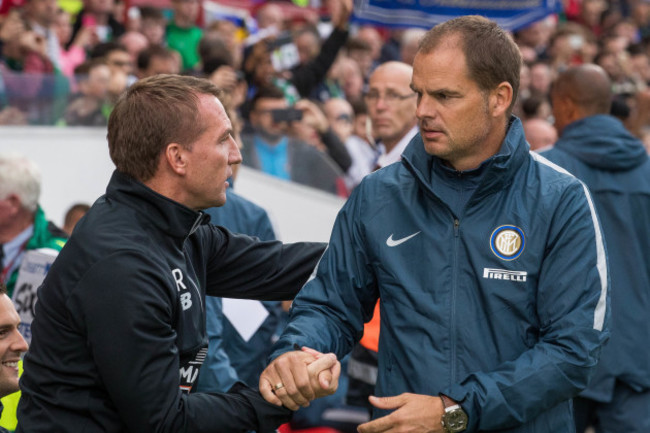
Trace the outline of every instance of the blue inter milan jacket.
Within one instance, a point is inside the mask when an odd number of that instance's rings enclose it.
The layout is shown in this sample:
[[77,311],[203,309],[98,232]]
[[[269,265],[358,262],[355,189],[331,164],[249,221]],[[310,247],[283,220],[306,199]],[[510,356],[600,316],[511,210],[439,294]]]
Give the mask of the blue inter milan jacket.
[[650,389],[650,322],[647,318],[650,307],[650,268],[648,262],[650,255],[650,160],[641,142],[630,134],[619,120],[607,115],[598,115],[588,117],[568,125],[553,149],[543,153],[543,156],[565,168],[587,184],[592,194],[603,228],[611,271],[612,323],[611,340],[605,347],[593,381],[583,395],[599,401],[611,401],[616,380],[624,382],[637,391]]
[[[570,399],[586,387],[608,335],[608,278],[605,251],[597,217],[587,188],[571,175],[529,151],[519,119],[513,118],[500,153],[484,162],[482,179],[458,215],[439,196],[439,161],[425,152],[419,133],[408,145],[402,160],[366,177],[339,213],[327,249],[310,281],[299,293],[293,305],[289,324],[271,357],[292,349],[295,343],[343,356],[362,335],[364,321],[369,320],[378,297],[382,304],[376,396],[394,396],[405,392],[432,395],[443,393],[460,402],[469,416],[468,432],[497,431],[524,433],[574,433]],[[377,409],[374,418],[387,414]]]

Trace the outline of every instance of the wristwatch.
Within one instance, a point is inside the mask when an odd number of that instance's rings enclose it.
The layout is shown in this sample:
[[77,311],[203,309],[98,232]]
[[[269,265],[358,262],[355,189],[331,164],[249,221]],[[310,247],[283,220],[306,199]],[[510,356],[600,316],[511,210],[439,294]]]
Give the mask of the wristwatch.
[[440,397],[442,401],[445,412],[442,417],[442,423],[444,430],[448,433],[458,433],[466,430],[468,423],[468,416],[459,404],[455,402],[445,395],[440,393]]

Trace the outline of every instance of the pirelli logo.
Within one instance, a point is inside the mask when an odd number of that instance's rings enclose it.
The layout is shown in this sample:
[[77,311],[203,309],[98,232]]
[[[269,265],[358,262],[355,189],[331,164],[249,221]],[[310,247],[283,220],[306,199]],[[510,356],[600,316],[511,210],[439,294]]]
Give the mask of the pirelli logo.
[[526,282],[527,278],[527,271],[513,271],[500,269],[488,268],[484,268],[483,278],[491,279],[512,281],[521,282]]

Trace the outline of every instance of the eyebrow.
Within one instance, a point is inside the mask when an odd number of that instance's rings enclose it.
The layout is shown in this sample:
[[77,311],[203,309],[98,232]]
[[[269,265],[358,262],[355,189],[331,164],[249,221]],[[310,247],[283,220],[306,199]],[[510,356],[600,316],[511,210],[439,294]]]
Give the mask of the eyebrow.
[[[458,91],[444,88],[440,88],[442,89],[430,90],[426,90],[421,93],[426,93],[430,95],[443,93],[447,94],[451,96],[462,96],[462,93]],[[420,93],[419,92],[416,88],[412,82],[410,85],[411,90],[416,93]]]
[[232,128],[228,128],[220,137],[220,141],[228,137],[228,136],[232,135],[233,131],[233,129]]

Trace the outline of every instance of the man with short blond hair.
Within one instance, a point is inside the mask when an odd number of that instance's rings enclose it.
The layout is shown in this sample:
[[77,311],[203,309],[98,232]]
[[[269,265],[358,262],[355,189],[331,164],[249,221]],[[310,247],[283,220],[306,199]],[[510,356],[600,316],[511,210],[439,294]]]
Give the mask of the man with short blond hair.
[[[293,359],[297,347],[308,346],[320,351],[332,350],[343,357],[363,335],[363,326],[372,316],[377,299],[382,299],[375,395],[370,397],[374,419],[357,427],[360,433],[451,433],[496,431],[514,433],[575,433],[570,400],[587,385],[609,333],[608,278],[606,256],[598,218],[588,189],[573,176],[530,151],[519,119],[511,115],[519,84],[521,54],[507,32],[482,16],[463,16],[436,26],[425,35],[415,58],[410,86],[415,95],[419,131],[402,154],[401,160],[365,177],[338,214],[329,245],[315,273],[293,302],[290,319],[271,356],[272,361],[260,378],[260,391],[270,403],[303,404],[310,396],[286,385],[292,382],[307,383],[306,367]],[[278,379],[286,386],[273,394],[272,390]],[[383,100],[387,89],[376,95]]]
[[[176,75],[159,75],[135,82],[119,99],[110,117],[107,136],[110,156],[116,167],[104,195],[96,201],[76,227],[70,239],[50,269],[38,292],[30,351],[25,358],[21,387],[23,394],[18,407],[18,432],[104,433],[241,432],[272,432],[291,417],[288,409],[267,404],[256,391],[237,383],[225,394],[192,392],[207,352],[205,295],[264,300],[290,300],[310,275],[324,249],[324,244],[264,242],[211,225],[202,209],[225,205],[228,180],[242,157],[232,136],[233,127],[218,97],[221,91],[208,80]],[[307,366],[315,395],[328,395],[336,390],[340,365],[332,355],[303,354],[300,358]],[[274,384],[279,391],[284,385],[279,381]]]

